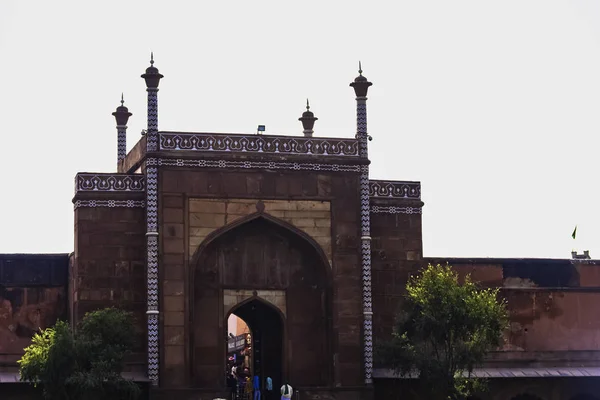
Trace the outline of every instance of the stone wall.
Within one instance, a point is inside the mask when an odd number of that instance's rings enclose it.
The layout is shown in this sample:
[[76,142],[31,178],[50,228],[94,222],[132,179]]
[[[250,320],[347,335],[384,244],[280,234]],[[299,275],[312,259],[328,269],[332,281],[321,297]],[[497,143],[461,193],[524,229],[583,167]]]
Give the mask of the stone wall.
[[462,278],[468,274],[483,287],[500,288],[500,297],[506,300],[510,319],[509,329],[505,333],[504,343],[500,350],[489,355],[490,363],[501,363],[515,365],[522,365],[552,363],[595,366],[600,365],[597,361],[600,342],[599,329],[600,311],[590,305],[600,301],[600,266],[596,261],[574,262],[567,260],[518,259],[428,259],[423,262],[444,264],[448,261]]
[[409,277],[414,274],[423,266],[421,233],[421,214],[407,214],[371,213],[372,255],[372,268],[374,335],[375,341],[390,337],[393,327],[393,323],[408,281]]
[[139,333],[138,350],[143,353],[146,346],[146,329],[145,302],[146,296],[145,273],[145,210],[141,208],[82,208],[75,209],[75,248],[72,274],[73,322],[77,323],[87,312],[108,307],[117,307],[134,312]]
[[[194,253],[210,233],[241,218],[257,212],[257,199],[206,199],[190,198],[189,203],[189,245],[188,256],[192,258]],[[331,226],[331,207],[329,201],[305,200],[261,200],[265,213],[287,222],[309,235],[322,247],[330,263],[332,259]]]
[[24,353],[24,348],[30,344],[32,336],[41,329],[51,327],[59,319],[66,319],[68,315],[68,302],[67,287],[69,254],[0,254],[0,371],[16,371],[16,362]]
[[292,225],[311,236],[322,248],[331,264],[333,302],[332,323],[333,335],[330,339],[334,350],[332,362],[336,365],[334,382],[341,385],[361,385],[363,381],[362,350],[362,281],[361,283],[358,173],[335,173],[256,171],[232,171],[178,168],[160,170],[159,189],[161,195],[159,200],[161,232],[161,286],[162,344],[163,348],[161,382],[166,387],[183,387],[191,385],[190,349],[185,348],[189,340],[190,302],[190,287],[185,283],[190,274],[192,256],[205,238],[216,229],[254,212],[259,201],[264,205],[264,212]]

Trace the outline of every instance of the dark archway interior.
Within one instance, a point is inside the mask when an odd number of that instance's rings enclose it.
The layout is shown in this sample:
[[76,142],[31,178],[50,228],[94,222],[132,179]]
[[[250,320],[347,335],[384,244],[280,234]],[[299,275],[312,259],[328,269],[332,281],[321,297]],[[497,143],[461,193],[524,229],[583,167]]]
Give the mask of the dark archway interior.
[[273,381],[273,387],[276,388],[282,386],[283,372],[283,322],[281,317],[277,311],[271,306],[259,300],[252,300],[242,305],[238,308],[234,310],[233,314],[244,320],[250,329],[252,340],[252,373],[259,377],[261,388],[263,391],[266,378],[270,376]]

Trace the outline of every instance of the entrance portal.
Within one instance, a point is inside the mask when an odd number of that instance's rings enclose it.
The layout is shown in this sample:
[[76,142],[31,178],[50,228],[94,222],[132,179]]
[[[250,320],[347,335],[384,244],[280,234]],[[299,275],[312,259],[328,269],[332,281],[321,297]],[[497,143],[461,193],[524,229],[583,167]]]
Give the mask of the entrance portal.
[[281,387],[284,374],[283,350],[284,334],[283,320],[279,312],[274,307],[259,299],[254,298],[236,307],[231,313],[240,318],[248,325],[250,331],[249,366],[251,378],[257,376],[262,394],[265,395],[267,377],[271,377],[273,388]]
[[[196,386],[205,388],[224,387],[226,383],[224,373],[227,369],[225,343],[229,340],[226,329],[228,315],[232,313],[241,317],[250,327],[256,350],[252,368],[260,373],[261,377],[270,376],[276,386],[285,378],[295,387],[322,387],[331,382],[331,291],[331,270],[322,249],[308,236],[287,223],[266,215],[256,215],[235,222],[212,234],[199,246],[193,261],[193,294],[191,300],[192,323],[191,350],[192,379]],[[259,296],[259,292],[283,293],[282,304],[271,303]],[[235,293],[246,299],[242,303]]]

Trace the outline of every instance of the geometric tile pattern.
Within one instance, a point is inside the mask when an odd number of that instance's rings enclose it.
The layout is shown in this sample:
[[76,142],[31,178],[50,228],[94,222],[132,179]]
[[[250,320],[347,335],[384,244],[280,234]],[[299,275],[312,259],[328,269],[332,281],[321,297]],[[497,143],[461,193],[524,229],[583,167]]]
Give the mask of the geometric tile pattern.
[[217,160],[204,159],[200,160],[174,159],[164,159],[158,159],[158,166],[165,166],[192,167],[217,168],[230,168],[253,169],[273,169],[303,171],[318,171],[351,172],[360,172],[360,165],[330,164],[291,162],[257,161],[239,161]]
[[160,132],[160,150],[228,152],[287,154],[334,156],[342,156],[359,157],[357,139],[291,137],[268,135],[250,135],[199,133],[182,133]]
[[387,206],[372,206],[370,212],[376,214],[422,214],[422,209],[419,207],[409,207]]
[[145,208],[145,200],[77,200],[74,204],[74,209],[83,208]]
[[143,192],[145,189],[145,178],[143,174],[129,174],[107,173],[78,173],[75,178],[75,192],[116,192]]
[[[370,197],[369,168],[367,164],[361,167],[360,183],[361,221],[361,253],[363,296],[363,301],[364,361],[365,383],[369,385],[372,381],[373,357],[372,320],[372,305],[371,260],[370,212]],[[367,131],[366,97],[357,97],[357,138],[359,142],[359,153],[361,158],[368,159],[368,141],[369,137]]]
[[377,180],[371,180],[369,188],[371,197],[390,198],[401,198],[420,199],[421,191],[420,182],[385,181]]
[[[159,310],[158,305],[159,293],[158,277],[159,273],[158,250],[158,165],[158,161],[150,156],[146,161],[146,219],[147,259],[147,317],[148,347],[147,351],[148,361],[148,376],[153,386],[158,386],[159,382]],[[146,138],[147,142],[147,154],[158,150],[158,121],[157,98],[158,88],[148,88],[148,118]]]
[[118,144],[117,155],[117,160],[118,162],[125,158],[126,154],[126,134],[127,126],[123,126],[119,125],[117,127]]
[[158,88],[147,88],[148,96],[148,105],[147,138],[147,152],[153,152],[158,150],[158,95],[157,97]]

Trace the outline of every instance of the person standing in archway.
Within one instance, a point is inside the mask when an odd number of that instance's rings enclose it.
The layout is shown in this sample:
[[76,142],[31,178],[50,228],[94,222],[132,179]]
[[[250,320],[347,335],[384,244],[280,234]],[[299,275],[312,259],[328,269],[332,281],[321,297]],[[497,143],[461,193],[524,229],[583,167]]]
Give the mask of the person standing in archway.
[[288,384],[284,384],[281,388],[281,400],[289,400],[292,398],[293,392],[293,388]]

